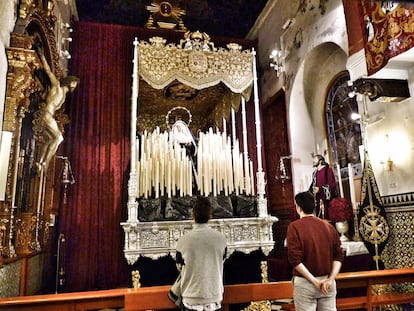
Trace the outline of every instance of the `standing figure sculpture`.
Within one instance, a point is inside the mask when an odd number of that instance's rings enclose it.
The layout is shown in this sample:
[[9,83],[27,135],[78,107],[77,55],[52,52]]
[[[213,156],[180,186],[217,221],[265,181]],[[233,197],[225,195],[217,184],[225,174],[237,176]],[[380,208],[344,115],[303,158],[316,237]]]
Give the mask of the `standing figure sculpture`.
[[55,118],[55,112],[61,108],[65,101],[67,93],[73,91],[77,86],[79,79],[73,76],[68,76],[59,81],[52,71],[41,49],[37,48],[37,52],[42,62],[44,70],[50,81],[50,86],[47,92],[46,98],[44,103],[42,103],[40,108],[36,113],[34,123],[37,134],[41,138],[42,144],[36,158],[36,166],[38,171],[44,169],[46,170],[52,158],[55,154],[59,145],[63,140],[62,132]]
[[313,193],[315,197],[316,204],[315,209],[316,216],[325,219],[329,219],[329,205],[331,200],[337,196],[336,181],[334,173],[332,169],[326,161],[322,155],[316,154],[313,158],[313,165],[315,169],[312,175],[312,182],[309,188],[309,192]]

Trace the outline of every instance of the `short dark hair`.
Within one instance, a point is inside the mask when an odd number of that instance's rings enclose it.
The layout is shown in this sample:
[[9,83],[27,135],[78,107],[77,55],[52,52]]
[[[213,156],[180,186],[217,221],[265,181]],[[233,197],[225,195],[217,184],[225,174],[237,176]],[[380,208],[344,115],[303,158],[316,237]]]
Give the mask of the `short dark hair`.
[[305,192],[301,192],[297,194],[296,193],[295,200],[296,204],[302,209],[304,213],[308,214],[312,214],[314,212],[315,206],[315,200],[314,196],[311,192],[307,191]]
[[196,223],[207,223],[210,218],[211,218],[212,210],[210,199],[207,197],[198,196],[194,205],[193,210],[193,216]]

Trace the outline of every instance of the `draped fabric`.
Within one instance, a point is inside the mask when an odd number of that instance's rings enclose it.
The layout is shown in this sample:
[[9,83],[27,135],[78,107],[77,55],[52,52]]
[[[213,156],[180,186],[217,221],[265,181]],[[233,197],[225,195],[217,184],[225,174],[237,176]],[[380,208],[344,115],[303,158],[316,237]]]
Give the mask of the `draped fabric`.
[[390,58],[394,57],[408,50],[414,46],[414,4],[407,2],[401,2],[397,4],[395,1],[382,1],[362,0],[362,10],[360,18],[365,27],[365,53],[367,65],[368,75],[372,75],[386,65]]
[[68,188],[67,204],[59,209],[59,228],[66,238],[66,256],[65,260],[66,278],[65,291],[76,291],[113,288],[128,285],[130,277],[127,264],[123,254],[123,232],[120,222],[126,220],[127,186],[129,175],[130,145],[130,110],[133,40],[137,33],[135,28],[120,26],[85,23],[77,23],[73,33],[72,54],[70,74],[81,78],[78,87],[71,95],[66,111],[71,121],[64,135],[63,152],[70,160],[76,182]]
[[361,203],[358,214],[359,230],[362,240],[373,257],[373,261],[377,270],[384,269],[384,265],[381,259],[381,254],[389,238],[389,226],[386,217],[386,212],[382,204],[381,196],[378,189],[374,173],[368,156],[368,152],[365,152],[364,160],[364,164],[361,193]]

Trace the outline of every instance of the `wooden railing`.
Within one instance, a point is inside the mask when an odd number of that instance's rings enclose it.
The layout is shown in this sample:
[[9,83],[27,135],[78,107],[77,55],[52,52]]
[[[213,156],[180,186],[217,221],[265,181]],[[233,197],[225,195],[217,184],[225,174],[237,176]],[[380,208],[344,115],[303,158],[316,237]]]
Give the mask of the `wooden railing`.
[[414,284],[414,268],[401,268],[403,269],[378,270],[368,271],[340,273],[337,277],[337,287],[341,289],[362,287],[366,288],[366,295],[357,297],[341,298],[337,299],[337,305],[339,310],[347,310],[355,308],[364,308],[371,311],[374,306],[393,304],[400,304],[414,302],[414,292],[406,293],[384,293],[380,295],[375,294],[375,286],[381,284],[396,284],[408,282]]
[[[108,290],[71,293],[16,297],[0,299],[0,310],[17,311],[27,310],[34,311],[53,311],[57,310],[64,311],[95,310],[105,308],[111,308],[118,309],[123,308],[127,311],[158,310],[173,309],[177,307],[168,299],[167,294],[171,285],[145,287],[134,289],[128,288]],[[393,284],[409,282],[414,283],[414,268],[405,268],[387,270],[340,273],[337,278],[337,289],[365,288],[365,295],[337,299],[338,310],[349,310],[359,308],[363,308],[367,310],[372,310],[373,306],[414,302],[414,292],[408,293],[389,293],[378,295],[374,295],[374,287],[378,284]],[[225,310],[232,304],[247,303],[254,301],[289,299],[293,298],[293,288],[290,281],[281,282],[238,284],[225,286],[224,301]],[[294,310],[293,304],[285,304],[285,308]]]
[[78,292],[57,294],[38,295],[13,297],[0,299],[0,310],[15,311],[62,311],[69,311],[92,310],[107,308],[123,308],[125,295],[130,289],[125,288],[123,289],[118,289],[95,291]]

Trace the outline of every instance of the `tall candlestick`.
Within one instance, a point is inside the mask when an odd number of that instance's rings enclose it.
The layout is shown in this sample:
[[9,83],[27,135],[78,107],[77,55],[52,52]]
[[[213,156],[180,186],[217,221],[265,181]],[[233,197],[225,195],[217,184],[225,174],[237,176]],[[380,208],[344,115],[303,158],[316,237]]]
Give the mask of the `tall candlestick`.
[[356,208],[355,185],[354,187],[354,174],[352,164],[349,163],[348,166],[349,184],[350,192],[350,196],[353,210],[354,209]]
[[242,130],[243,136],[243,148],[244,162],[243,160],[244,166],[244,171],[243,186],[246,192],[248,192],[249,185],[247,184],[248,180],[249,171],[248,156],[247,134],[247,125],[246,116],[245,101],[244,97],[241,98],[242,112],[242,124],[243,132]]
[[231,110],[231,117],[232,133],[232,139],[233,147],[236,141],[236,127],[235,112],[233,108]]
[[251,186],[250,192],[252,196],[253,195],[255,194],[254,183],[253,167],[253,164],[251,160],[250,163],[250,176],[251,174],[250,178]]
[[338,180],[340,191],[340,197],[342,198],[344,197],[344,193],[342,180],[341,175],[340,165],[339,164],[335,165],[337,166]]

